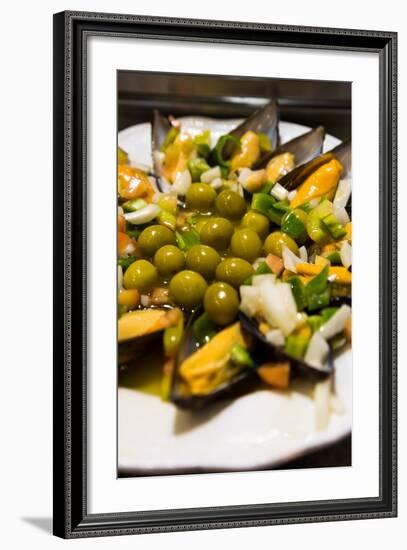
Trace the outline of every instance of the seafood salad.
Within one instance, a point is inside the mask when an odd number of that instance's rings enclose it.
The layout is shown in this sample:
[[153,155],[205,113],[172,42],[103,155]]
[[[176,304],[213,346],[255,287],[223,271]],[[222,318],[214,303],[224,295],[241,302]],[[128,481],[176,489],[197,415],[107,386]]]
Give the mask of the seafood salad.
[[152,167],[133,164],[123,149],[118,150],[118,347],[120,368],[144,369],[143,356],[147,350],[158,349],[160,358],[159,383],[161,398],[185,409],[201,408],[220,398],[231,398],[259,388],[287,392],[296,378],[308,379],[315,387],[314,396],[321,410],[319,428],[326,426],[335,396],[333,381],[335,356],[351,345],[352,224],[351,219],[351,149],[349,141],[323,154],[324,128],[317,127],[285,143],[280,143],[278,106],[273,100],[228,133],[215,139],[210,129],[186,131],[179,120],[155,112],[152,124]]

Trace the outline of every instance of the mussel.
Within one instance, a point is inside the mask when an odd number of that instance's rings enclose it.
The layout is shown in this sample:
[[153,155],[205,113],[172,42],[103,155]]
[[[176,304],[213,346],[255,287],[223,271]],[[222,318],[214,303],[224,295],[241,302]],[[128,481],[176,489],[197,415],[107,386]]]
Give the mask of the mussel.
[[[278,106],[276,100],[272,100],[267,105],[256,111],[235,128],[228,133],[237,138],[241,138],[246,132],[251,131],[257,134],[267,134],[271,147],[272,151],[278,147],[279,143],[279,132],[278,128],[279,116]],[[170,119],[162,115],[158,110],[154,110],[152,125],[152,158],[154,170],[154,174],[158,180],[158,186],[162,192],[169,192],[171,188],[171,183],[162,175],[162,165],[163,159],[161,149],[172,126]],[[234,145],[232,141],[228,141],[223,146],[222,153],[225,159],[229,159],[234,151]]]
[[290,361],[293,376],[298,374],[314,380],[318,380],[332,374],[333,370],[333,365],[331,361],[328,361],[320,368],[312,366],[299,359],[294,358],[290,356],[285,352],[283,347],[278,347],[269,342],[259,329],[259,325],[255,318],[248,317],[244,312],[239,312],[239,319],[243,333],[247,333],[252,336],[254,343],[252,346],[251,355],[257,368],[266,363],[271,361],[278,362]]
[[298,166],[310,161],[317,156],[321,154],[325,135],[325,128],[319,125],[318,127],[282,144],[277,148],[265,154],[254,164],[253,169],[260,169],[265,167],[269,161],[276,157],[285,153],[291,153],[294,158],[295,165]]
[[351,141],[349,140],[342,143],[328,152],[321,154],[313,159],[298,166],[281,178],[279,182],[283,187],[289,191],[293,190],[300,186],[304,181],[320,167],[336,158],[343,166],[342,178],[346,176],[350,171],[351,167]]
[[170,400],[182,409],[198,409],[221,398],[231,398],[246,393],[258,385],[259,381],[252,366],[243,365],[237,366],[230,361],[231,350],[235,345],[244,344],[244,338],[238,321],[232,325],[219,330],[208,343],[199,346],[198,339],[194,331],[194,324],[201,314],[202,310],[197,310],[191,317],[187,326],[173,375],[170,393]]
[[118,364],[123,365],[144,352],[142,351],[146,349],[151,345],[162,345],[162,334],[167,324],[165,320],[168,314],[168,310],[157,308],[152,309],[141,309],[128,312],[122,315],[118,321]]

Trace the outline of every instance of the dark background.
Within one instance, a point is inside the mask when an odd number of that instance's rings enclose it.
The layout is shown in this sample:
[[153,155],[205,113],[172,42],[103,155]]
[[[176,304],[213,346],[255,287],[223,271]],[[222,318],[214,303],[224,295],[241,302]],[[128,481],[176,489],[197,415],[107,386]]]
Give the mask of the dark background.
[[[351,82],[346,82],[265,78],[229,77],[214,75],[199,75],[126,71],[118,71],[117,76],[118,110],[118,130],[143,122],[151,121],[153,109],[158,109],[164,114],[177,117],[195,115],[223,118],[234,118],[247,117],[256,109],[264,105],[273,97],[278,100],[280,111],[280,120],[289,121],[312,127],[323,125],[328,133],[343,140],[351,137]],[[278,469],[344,466],[351,466],[351,437],[349,436],[323,450],[315,452],[280,466]]]
[[215,75],[195,75],[125,71],[119,71],[117,80],[118,92],[118,131],[141,122],[150,121],[153,108],[157,108],[165,114],[176,116],[197,115],[224,118],[246,117],[256,109],[264,105],[273,97],[278,100],[281,120],[294,122],[312,127],[323,124],[327,132],[341,139],[349,138],[351,133],[351,83],[329,81],[276,79],[270,78],[227,77]]

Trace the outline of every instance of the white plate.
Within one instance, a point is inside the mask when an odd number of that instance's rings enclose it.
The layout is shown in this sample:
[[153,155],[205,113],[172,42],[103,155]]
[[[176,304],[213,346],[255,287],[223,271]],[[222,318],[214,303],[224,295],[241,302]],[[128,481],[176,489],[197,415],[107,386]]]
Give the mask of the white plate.
[[[276,466],[289,460],[330,444],[350,433],[352,414],[352,355],[349,349],[336,360],[335,383],[336,392],[345,412],[341,414],[331,414],[329,424],[325,430],[317,431],[315,427],[315,403],[311,396],[312,388],[306,381],[299,381],[289,393],[267,390],[254,392],[228,402],[222,402],[198,413],[179,410],[172,404],[163,402],[157,397],[131,389],[118,387],[118,465],[119,475],[141,475],[192,472],[260,469]],[[128,152],[131,162],[151,165],[151,124],[143,123],[126,129],[119,133],[119,145]],[[237,125],[239,120],[216,120],[193,117],[181,119],[184,128],[191,132],[210,127],[214,140]],[[310,129],[297,124],[280,122],[281,142],[287,141]],[[329,150],[338,144],[340,140],[328,135],[325,139],[324,150]]]

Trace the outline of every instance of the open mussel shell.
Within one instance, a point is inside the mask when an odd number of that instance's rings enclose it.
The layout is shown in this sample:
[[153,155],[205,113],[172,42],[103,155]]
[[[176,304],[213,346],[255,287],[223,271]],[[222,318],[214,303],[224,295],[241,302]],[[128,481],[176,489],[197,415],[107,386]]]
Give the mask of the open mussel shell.
[[[157,308],[146,310],[141,309],[129,312],[120,317],[118,323],[118,364],[122,365],[138,357],[142,357],[143,353],[152,346],[162,346],[163,327],[158,324],[160,314],[165,315],[166,310]],[[150,319],[146,316],[150,315]]]
[[[248,131],[252,131],[257,134],[262,133],[267,135],[272,146],[272,150],[275,150],[279,145],[280,140],[278,124],[279,124],[279,111],[277,103],[273,98],[268,104],[254,112],[234,129],[228,133],[234,136],[240,138]],[[229,158],[233,152],[232,145],[226,144],[223,150],[224,156],[225,158]]]
[[313,159],[298,166],[279,180],[280,185],[281,185],[290,192],[299,186],[314,172],[323,165],[335,158],[340,161],[344,169],[341,177],[342,179],[348,175],[351,169],[351,141],[349,140],[342,143],[328,152],[321,154]]
[[262,156],[262,158],[254,164],[253,169],[259,169],[264,168],[271,159],[281,154],[290,153],[294,155],[295,163],[297,165],[301,165],[311,160],[321,154],[325,135],[325,128],[319,125],[318,127],[307,132],[285,143],[284,143],[274,150]]
[[246,332],[253,337],[254,341],[251,351],[251,355],[257,367],[271,361],[289,361],[294,375],[297,374],[315,380],[324,378],[333,373],[333,365],[331,361],[327,361],[325,365],[321,368],[317,368],[310,365],[301,360],[293,358],[285,353],[284,349],[271,344],[259,330],[257,321],[240,312],[239,317],[241,325],[243,331]]
[[193,331],[193,325],[203,311],[199,309],[192,314],[186,327],[183,340],[172,379],[170,394],[170,401],[182,409],[195,410],[201,409],[208,404],[222,399],[233,398],[246,393],[252,390],[259,385],[259,380],[255,373],[254,369],[247,367],[240,371],[231,379],[221,384],[209,393],[193,394],[189,392],[178,371],[179,367],[185,359],[198,350],[198,343]]

